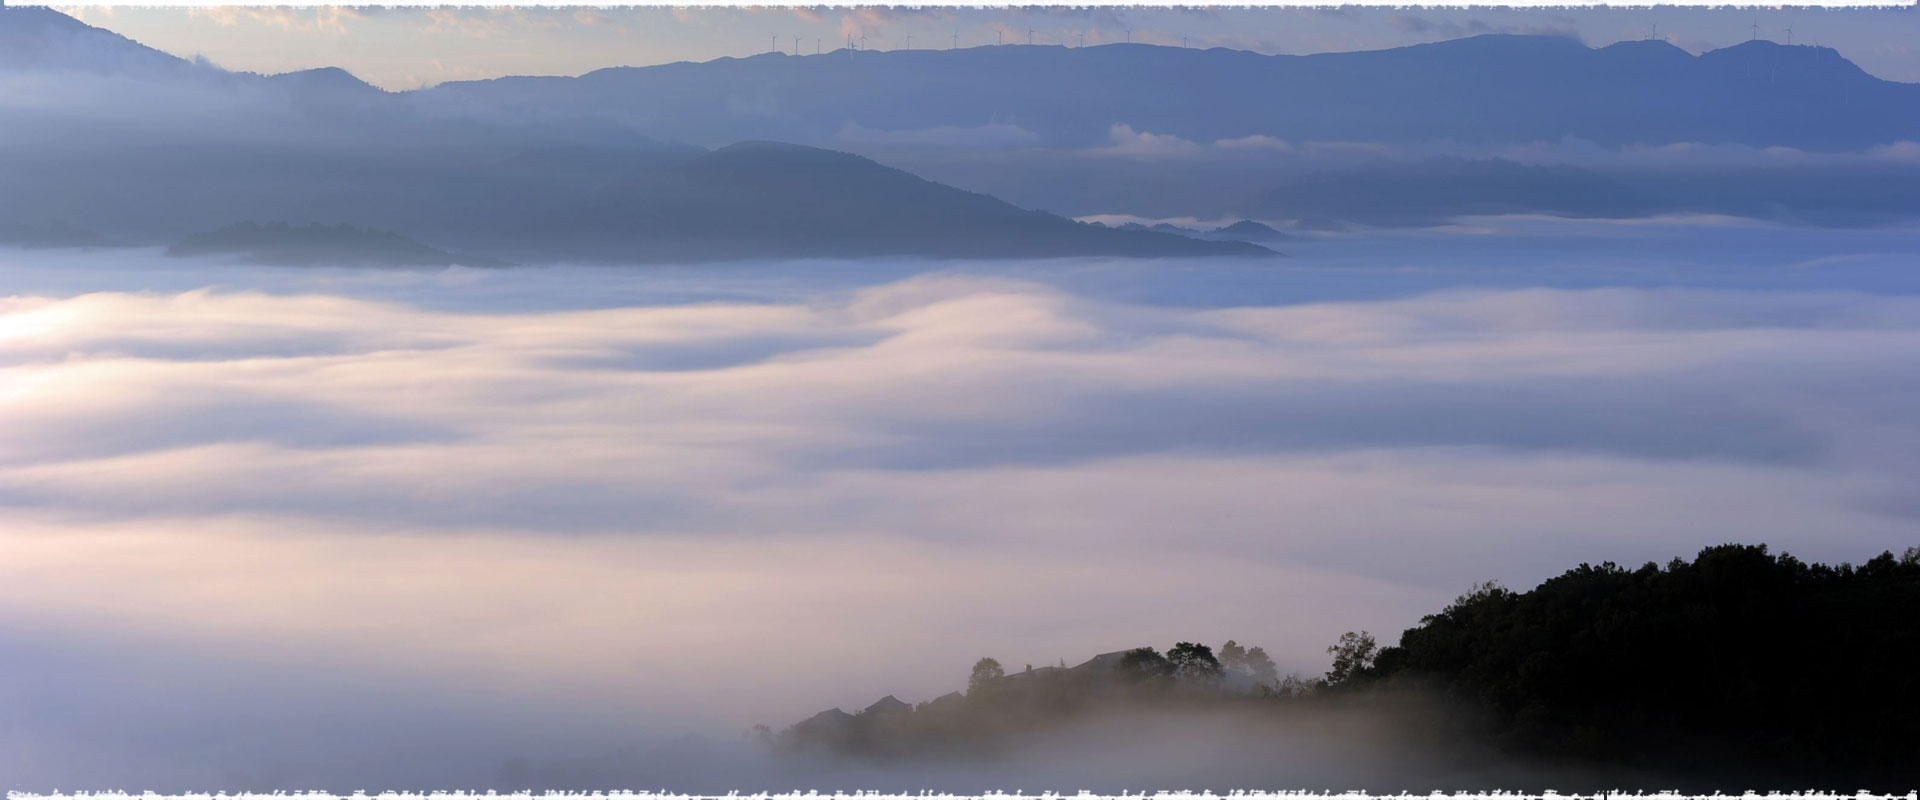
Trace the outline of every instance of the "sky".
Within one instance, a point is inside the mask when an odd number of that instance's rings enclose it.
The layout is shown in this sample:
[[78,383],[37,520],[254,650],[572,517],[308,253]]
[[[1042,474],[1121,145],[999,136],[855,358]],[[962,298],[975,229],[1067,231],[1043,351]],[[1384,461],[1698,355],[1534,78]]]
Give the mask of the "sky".
[[591,8],[204,7],[200,8],[59,6],[66,13],[179,56],[201,55],[229,69],[273,73],[328,66],[342,67],[376,85],[395,90],[505,75],[575,75],[601,68],[748,56],[778,46],[783,52],[832,50],[862,36],[871,49],[925,48],[1027,42],[1072,45],[1131,41],[1288,54],[1378,49],[1494,32],[1573,35],[1594,46],[1658,35],[1694,53],[1739,43],[1753,36],[1792,41],[1833,47],[1871,73],[1890,80],[1920,83],[1920,13],[1911,5],[1885,9],[1794,9],[1612,8],[1585,9],[1199,8]]
[[1562,224],[1516,219],[1450,229],[1296,242],[1288,262],[814,262],[706,267],[406,271],[265,269],[132,251],[0,252],[0,521],[1,772],[17,787],[481,787],[510,762],[568,765],[696,732],[724,740],[757,721],[780,727],[832,705],[855,710],[890,692],[914,702],[959,688],[973,659],[988,654],[1017,669],[1178,640],[1264,644],[1284,670],[1316,675],[1340,632],[1367,628],[1387,639],[1484,579],[1523,588],[1581,562],[1661,562],[1723,541],[1764,542],[1814,561],[1856,561],[1915,544],[1920,518],[1909,489],[1920,475],[1920,300],[1900,282],[1916,232],[1743,228],[1733,248],[1723,221]]

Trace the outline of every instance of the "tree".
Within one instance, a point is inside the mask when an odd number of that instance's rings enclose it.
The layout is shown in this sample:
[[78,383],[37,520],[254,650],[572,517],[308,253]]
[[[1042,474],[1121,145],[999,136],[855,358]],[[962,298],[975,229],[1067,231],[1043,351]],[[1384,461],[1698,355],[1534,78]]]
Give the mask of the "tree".
[[1001,665],[997,660],[990,657],[985,657],[976,662],[972,669],[968,684],[968,692],[969,696],[981,693],[983,689],[992,683],[1004,677],[1005,673]]
[[1375,640],[1367,631],[1354,632],[1350,631],[1341,636],[1338,643],[1327,648],[1327,652],[1334,656],[1332,665],[1324,678],[1328,685],[1338,684],[1372,667],[1379,648]]
[[1290,674],[1282,678],[1277,678],[1260,686],[1260,695],[1270,699],[1286,699],[1307,696],[1325,684],[1321,678],[1302,679],[1298,674]]
[[1276,666],[1262,647],[1247,648],[1230,639],[1219,649],[1219,661],[1224,673],[1243,685],[1249,684],[1256,687],[1269,687],[1279,680]]
[[1218,650],[1218,659],[1223,668],[1230,672],[1243,671],[1248,650],[1233,640],[1229,640]]
[[1486,583],[1402,634],[1398,645],[1381,650],[1372,668],[1350,679],[1350,686],[1410,679],[1480,714],[1491,743],[1515,752],[1624,763],[1655,770],[1769,774],[1781,782],[1901,787],[1920,784],[1920,663],[1920,551],[1909,559],[1888,550],[1858,565],[1810,564],[1760,545],[1727,544],[1702,549],[1692,561],[1680,558],[1630,569],[1612,563],[1584,564],[1520,593]]
[[1175,665],[1150,646],[1126,651],[1116,667],[1116,671],[1129,681],[1140,683],[1169,677],[1173,672]]
[[1242,666],[1256,685],[1270,685],[1276,682],[1279,678],[1275,664],[1262,647],[1256,646],[1247,651],[1242,662]]
[[1171,664],[1171,675],[1184,682],[1202,684],[1211,684],[1218,681],[1222,674],[1222,667],[1209,646],[1190,642],[1179,642],[1167,652],[1166,659]]

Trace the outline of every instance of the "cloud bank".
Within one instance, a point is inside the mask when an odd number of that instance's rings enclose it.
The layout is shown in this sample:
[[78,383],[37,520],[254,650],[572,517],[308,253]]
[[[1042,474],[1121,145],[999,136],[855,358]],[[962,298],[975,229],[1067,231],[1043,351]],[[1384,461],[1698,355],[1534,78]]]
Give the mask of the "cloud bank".
[[[744,266],[715,282],[787,281],[777,298],[618,302],[583,310],[554,301],[550,286],[595,285],[611,296],[665,279],[642,271],[519,270],[434,284],[443,295],[515,298],[484,310],[420,306],[346,283],[327,290],[48,291],[0,300],[0,614],[8,660],[0,772],[67,788],[106,752],[120,756],[102,781],[207,781],[237,768],[263,786],[350,779],[443,782],[521,757],[537,762],[695,731],[727,733],[893,693],[919,700],[953,689],[974,657],[1039,664],[1180,638],[1264,643],[1286,669],[1321,670],[1323,646],[1347,628],[1395,632],[1480,579],[1528,583],[1584,560],[1638,563],[1725,541],[1765,541],[1810,559],[1851,559],[1912,542],[1920,517],[1907,495],[1920,467],[1920,298],[1853,293],[1616,288],[1443,291],[1387,300],[1176,307],[1120,301],[1034,279],[946,270],[832,289]],[[393,732],[348,736],[374,722]]]

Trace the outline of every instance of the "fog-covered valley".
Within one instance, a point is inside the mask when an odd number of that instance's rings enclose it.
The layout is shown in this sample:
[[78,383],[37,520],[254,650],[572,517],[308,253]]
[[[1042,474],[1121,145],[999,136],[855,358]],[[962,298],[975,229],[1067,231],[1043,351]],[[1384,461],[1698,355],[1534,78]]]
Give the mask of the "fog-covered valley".
[[1188,635],[1264,642],[1284,670],[1318,673],[1325,645],[1346,629],[1398,630],[1479,580],[1535,581],[1581,559],[1639,562],[1725,541],[1765,541],[1807,557],[1846,559],[1912,537],[1920,312],[1912,295],[1914,234],[1672,222],[1650,227],[1510,220],[1472,229],[1311,240],[1288,260],[819,261],[678,267],[530,266],[507,270],[284,268],[166,257],[152,250],[10,251],[0,258],[6,418],[0,463],[11,698],[4,771],[22,786],[466,786],[487,787],[511,764],[561,785],[582,774],[705,785],[698,759],[643,755],[690,732],[727,744],[703,757],[723,760],[748,725],[789,723],[830,704],[859,709],[884,692],[924,700],[950,690],[976,655],[1039,665]]

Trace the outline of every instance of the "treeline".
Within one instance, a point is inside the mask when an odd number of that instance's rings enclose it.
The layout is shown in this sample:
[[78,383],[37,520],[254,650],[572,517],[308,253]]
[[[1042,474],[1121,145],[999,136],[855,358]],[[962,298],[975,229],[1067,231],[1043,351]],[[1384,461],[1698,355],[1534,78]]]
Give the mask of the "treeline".
[[987,756],[1017,745],[1017,738],[1109,711],[1230,704],[1303,692],[1316,683],[1278,674],[1274,663],[1262,647],[1245,647],[1230,639],[1216,651],[1207,645],[1180,641],[1164,653],[1149,647],[1103,654],[1079,665],[1031,666],[1009,673],[996,658],[977,660],[968,677],[967,689],[912,706],[888,695],[855,715],[832,708],[776,734],[762,725],[753,734],[776,751],[792,754],[824,754],[871,759]]
[[1859,566],[1808,564],[1763,546],[1726,545],[1704,549],[1695,559],[1629,569],[1610,563],[1580,566],[1525,592],[1485,583],[1382,648],[1368,632],[1349,632],[1328,649],[1332,667],[1320,677],[1282,676],[1262,648],[1180,642],[1163,652],[1149,647],[1104,654],[1077,666],[1032,667],[1009,673],[991,657],[974,664],[966,690],[913,706],[888,696],[856,715],[832,709],[780,732],[759,728],[757,735],[775,751],[871,759],[977,757],[1017,748],[1023,736],[1138,710],[1239,710],[1269,719],[1419,701],[1423,708],[1444,707],[1445,736],[1544,765],[1780,787],[1893,788],[1920,786],[1920,548],[1882,554]]
[[1580,566],[1523,593],[1486,584],[1403,634],[1398,645],[1373,652],[1370,641],[1360,642],[1350,678],[1331,685],[1337,691],[1361,691],[1393,685],[1428,688],[1485,716],[1487,739],[1504,750],[1554,760],[1631,766],[1655,770],[1753,775],[1851,789],[1862,785],[1908,789],[1920,784],[1920,548],[1884,553],[1859,566],[1809,564],[1759,546],[1729,545],[1705,549],[1694,560],[1629,569],[1610,563]]

